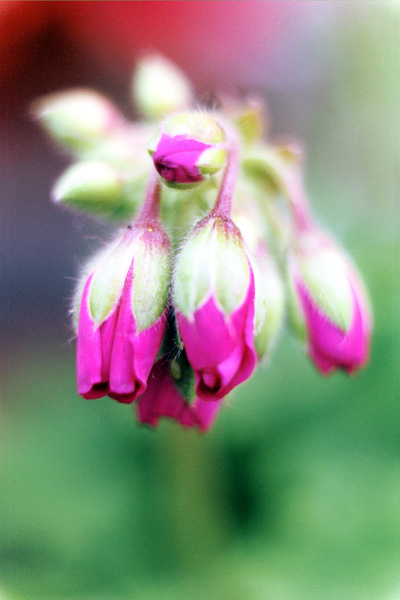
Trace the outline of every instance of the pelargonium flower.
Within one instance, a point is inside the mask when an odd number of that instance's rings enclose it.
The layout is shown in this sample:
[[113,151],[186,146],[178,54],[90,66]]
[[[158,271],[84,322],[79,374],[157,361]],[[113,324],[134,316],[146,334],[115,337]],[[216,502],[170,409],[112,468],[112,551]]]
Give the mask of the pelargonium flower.
[[152,156],[155,168],[165,183],[171,187],[189,187],[217,173],[226,163],[225,134],[223,130],[212,117],[204,113],[196,112],[178,113],[167,119],[162,125],[161,134],[151,141],[148,147],[149,154]]
[[149,375],[160,347],[165,330],[170,278],[169,241],[162,227],[153,223],[147,226],[138,224],[129,229],[112,250],[106,253],[91,272],[84,284],[79,313],[77,348],[77,378],[79,394],[88,399],[98,398],[107,395],[123,403],[133,402],[137,396],[145,392]]
[[178,421],[183,426],[197,428],[205,432],[212,426],[222,405],[222,400],[211,402],[197,398],[189,403],[177,386],[165,359],[161,359],[154,366],[148,380],[147,392],[140,396],[135,404],[139,422],[154,426],[158,424],[160,418],[165,417]]
[[301,234],[288,259],[289,272],[291,311],[292,321],[298,334],[306,341],[309,356],[320,371],[325,375],[338,367],[351,373],[360,368],[367,362],[369,357],[371,328],[372,322],[368,299],[362,282],[350,260],[331,240],[319,233],[312,231]]
[[254,346],[255,288],[253,271],[247,256],[240,231],[229,218],[211,214],[200,222],[186,241],[178,258],[174,277],[174,302],[178,327],[189,362],[194,370],[196,382],[195,388],[198,398],[206,400],[221,399],[237,385],[246,380],[253,372],[257,359]]
[[[262,140],[266,119],[259,105],[222,99],[220,113],[189,111],[194,100],[191,87],[181,72],[155,55],[144,60],[136,72],[132,88],[138,109],[150,122],[129,123],[107,99],[86,89],[48,96],[36,104],[36,113],[49,134],[77,160],[54,185],[53,198],[57,203],[112,221],[131,219],[140,201],[146,179],[151,177],[139,217],[123,236],[88,267],[77,294],[77,374],[79,394],[90,399],[108,395],[125,404],[136,400],[138,420],[155,426],[161,417],[173,418],[183,425],[206,431],[214,422],[224,397],[252,374],[257,363],[271,354],[281,327],[286,304],[279,267],[287,259],[290,316],[296,332],[306,344],[309,356],[323,374],[339,367],[352,373],[368,361],[372,318],[361,279],[346,255],[322,233],[316,230],[304,187],[302,153],[296,143],[278,147]],[[169,303],[170,267],[170,244],[161,222],[168,228],[175,249],[185,239],[176,259],[173,282],[173,302]],[[155,168],[145,160],[144,140],[154,132],[155,119],[168,114],[147,147]],[[211,212],[186,234],[205,207]],[[221,171],[216,181],[191,189]],[[281,208],[278,198],[287,200],[288,210]],[[211,196],[218,189],[214,204]]]

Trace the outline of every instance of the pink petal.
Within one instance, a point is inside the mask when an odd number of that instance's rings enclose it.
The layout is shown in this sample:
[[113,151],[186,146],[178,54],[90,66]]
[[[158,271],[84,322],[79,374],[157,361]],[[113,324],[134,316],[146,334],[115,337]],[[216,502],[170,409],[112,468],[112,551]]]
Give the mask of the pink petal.
[[77,349],[77,375],[78,393],[88,399],[92,399],[102,397],[108,394],[109,389],[108,382],[108,367],[110,360],[112,344],[116,325],[117,313],[114,311],[100,327],[96,327],[90,313],[89,300],[89,295],[93,274],[88,279],[83,292],[80,309],[79,318]]
[[201,399],[196,399],[193,405],[192,412],[196,419],[199,427],[201,431],[205,431],[209,430],[214,423],[217,416],[222,406],[223,400],[206,401]]
[[163,416],[175,419],[179,419],[180,413],[184,410],[186,403],[176,387],[169,372],[168,365],[162,361],[158,361],[154,367],[148,381],[148,387],[144,394],[139,397],[136,403],[138,418],[140,422],[155,425],[158,423],[159,418]]
[[[133,279],[128,275],[128,280],[123,293],[118,315],[118,320],[115,332],[110,367],[110,389],[115,399],[126,402],[133,402],[137,396],[145,392],[148,378],[161,344],[166,325],[166,310],[150,327],[137,334],[133,308],[132,296],[133,290]],[[125,399],[119,398],[125,395]]]
[[177,317],[179,329],[189,361],[195,373],[196,381],[196,395],[203,400],[217,400],[222,398],[231,391],[234,387],[248,378],[254,370],[256,363],[256,354],[254,346],[254,277],[251,270],[251,280],[245,300],[232,314],[226,317],[222,310],[218,308],[212,297],[202,306],[196,310],[192,321],[177,311]]
[[245,303],[239,308],[233,322],[233,315],[227,318],[223,312],[216,304],[214,298],[210,297],[204,304],[195,311],[192,320],[176,310],[176,315],[180,334],[184,343],[188,359],[194,370],[206,369],[219,363],[229,357],[238,341],[238,337],[241,327],[240,320],[244,321]]
[[154,164],[159,174],[166,180],[181,183],[187,183],[201,181],[203,177],[196,164],[201,155],[210,145],[197,140],[188,138],[183,135],[178,135],[173,137],[163,134],[153,155]]
[[189,427],[197,427],[202,431],[206,431],[212,426],[221,407],[223,401],[204,401],[197,398],[191,405],[186,401],[175,385],[166,362],[158,361],[154,367],[148,381],[148,386],[146,392],[138,398],[136,404],[138,420],[143,423],[147,423],[153,426],[157,425],[160,417],[167,417],[179,421],[182,426]]

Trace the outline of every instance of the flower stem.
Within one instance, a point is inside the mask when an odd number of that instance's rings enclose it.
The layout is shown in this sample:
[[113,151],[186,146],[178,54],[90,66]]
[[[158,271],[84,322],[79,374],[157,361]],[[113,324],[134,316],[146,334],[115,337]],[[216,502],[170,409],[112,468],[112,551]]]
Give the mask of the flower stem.
[[230,218],[231,213],[233,193],[239,170],[239,146],[237,138],[234,134],[230,133],[228,139],[228,160],[224,176],[217,200],[212,212],[212,216],[221,216],[226,218]]
[[296,233],[303,233],[309,230],[312,226],[312,218],[310,209],[302,178],[300,171],[296,169],[296,170],[286,173],[283,179],[283,188],[290,208],[294,223],[294,226]]
[[160,203],[160,198],[161,186],[158,175],[154,171],[151,175],[147,189],[145,198],[140,212],[136,221],[136,224],[141,226],[151,224],[159,223]]

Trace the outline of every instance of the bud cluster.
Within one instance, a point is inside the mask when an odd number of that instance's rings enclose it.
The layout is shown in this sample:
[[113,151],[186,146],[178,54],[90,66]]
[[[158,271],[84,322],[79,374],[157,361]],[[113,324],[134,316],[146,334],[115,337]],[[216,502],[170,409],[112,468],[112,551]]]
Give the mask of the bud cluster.
[[130,124],[107,99],[89,90],[76,90],[39,99],[34,111],[49,134],[69,152],[75,161],[54,185],[53,198],[56,202],[117,223],[116,240],[86,266],[77,290],[74,308],[77,336],[77,391],[87,400],[107,396],[136,407],[139,421],[155,426],[162,416],[205,431],[211,427],[227,394],[250,377],[258,365],[272,356],[286,312],[293,331],[318,370],[324,375],[338,368],[353,374],[368,361],[372,321],[367,294],[359,274],[347,255],[314,222],[303,183],[302,152],[294,141],[282,147],[262,139],[268,125],[260,102],[224,101],[218,113],[190,108],[193,101],[190,83],[175,66],[159,56],[150,56],[140,62],[132,86],[135,100],[145,120]]

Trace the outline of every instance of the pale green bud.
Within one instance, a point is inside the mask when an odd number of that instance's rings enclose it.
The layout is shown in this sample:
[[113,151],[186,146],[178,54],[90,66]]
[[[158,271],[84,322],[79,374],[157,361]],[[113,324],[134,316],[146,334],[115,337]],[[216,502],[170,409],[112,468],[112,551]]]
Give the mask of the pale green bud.
[[68,168],[57,181],[52,191],[53,201],[98,216],[109,218],[120,218],[132,214],[136,204],[124,194],[125,181],[122,173],[111,165],[100,161],[81,161]]
[[82,152],[91,149],[99,140],[103,140],[115,127],[120,125],[121,121],[118,111],[111,102],[101,95],[91,90],[77,89],[69,91],[50,95],[38,100],[33,107],[34,112],[50,135],[58,142],[62,143],[69,150],[75,152]]
[[158,119],[163,118],[166,114],[182,110],[186,108],[190,105],[192,98],[192,92],[190,84],[186,77],[177,66],[165,58],[159,55],[150,55],[139,61],[133,81],[133,95],[136,103],[141,111],[147,118],[154,119]]

